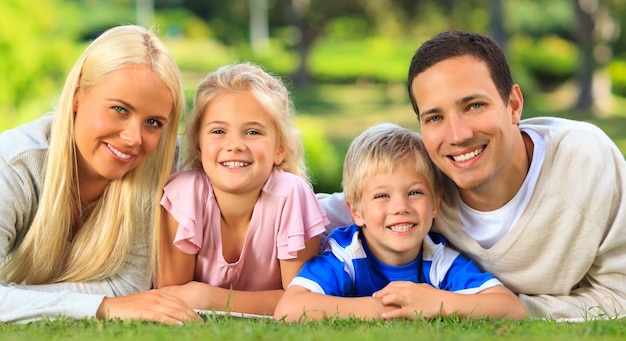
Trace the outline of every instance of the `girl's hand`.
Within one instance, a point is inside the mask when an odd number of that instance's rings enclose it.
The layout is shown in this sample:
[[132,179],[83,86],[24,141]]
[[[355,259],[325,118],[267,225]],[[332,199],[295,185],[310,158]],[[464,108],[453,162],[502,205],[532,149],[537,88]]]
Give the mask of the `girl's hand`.
[[202,321],[202,318],[194,310],[181,300],[164,292],[157,290],[151,290],[126,296],[116,297],[105,297],[102,302],[96,314],[97,319],[111,319],[115,318],[137,320],[144,320],[158,322],[168,324],[182,324],[192,321]]

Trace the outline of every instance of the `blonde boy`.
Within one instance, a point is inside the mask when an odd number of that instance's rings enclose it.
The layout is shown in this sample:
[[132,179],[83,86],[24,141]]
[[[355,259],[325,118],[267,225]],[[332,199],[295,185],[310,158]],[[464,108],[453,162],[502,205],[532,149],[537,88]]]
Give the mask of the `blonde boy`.
[[521,319],[526,316],[526,310],[518,298],[490,273],[483,272],[470,260],[447,245],[444,236],[429,232],[433,221],[437,217],[441,200],[440,175],[430,160],[419,134],[393,124],[383,123],[367,129],[352,142],[344,162],[343,185],[346,201],[355,224],[338,228],[332,231],[326,240],[323,253],[307,262],[281,298],[275,311],[275,318],[290,321],[314,320],[329,317],[352,317],[370,319],[414,318],[421,316],[429,318],[454,314],[464,318],[498,318]]

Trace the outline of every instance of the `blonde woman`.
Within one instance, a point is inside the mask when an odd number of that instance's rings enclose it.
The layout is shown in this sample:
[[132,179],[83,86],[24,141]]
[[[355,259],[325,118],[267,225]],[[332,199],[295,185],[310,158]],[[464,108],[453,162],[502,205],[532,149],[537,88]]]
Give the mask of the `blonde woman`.
[[150,248],[151,224],[159,213],[158,200],[174,160],[178,121],[185,104],[179,69],[163,44],[153,32],[138,26],[127,25],[113,28],[105,32],[89,45],[70,72],[54,113],[0,134],[0,321],[29,321],[44,317],[145,319],[167,323],[181,323],[188,320],[198,320],[199,316],[181,300],[157,291],[144,291],[151,287]]

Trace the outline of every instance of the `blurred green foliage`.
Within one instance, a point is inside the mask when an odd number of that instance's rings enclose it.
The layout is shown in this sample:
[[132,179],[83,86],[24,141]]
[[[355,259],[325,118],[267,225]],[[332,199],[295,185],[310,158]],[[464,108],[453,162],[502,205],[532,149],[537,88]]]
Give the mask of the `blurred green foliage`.
[[626,60],[620,60],[612,60],[607,67],[608,72],[611,80],[611,89],[613,93],[617,95],[626,97]]
[[[284,79],[291,88],[300,115],[297,122],[304,140],[308,164],[318,191],[339,191],[343,156],[351,139],[371,124],[387,121],[418,129],[408,99],[405,86],[408,64],[416,48],[427,38],[440,31],[454,28],[488,33],[490,14],[487,0],[441,1],[381,0],[365,2],[351,0],[350,11],[338,14],[326,8],[316,14],[328,17],[319,28],[320,36],[311,47],[308,63],[315,84],[304,88],[290,82],[299,62],[296,42],[301,34],[294,25],[292,16],[285,7],[292,0],[268,0],[271,25],[269,49],[255,52],[249,43],[248,0],[232,0],[227,2],[196,0],[155,0],[155,28],[182,69],[189,106],[199,80],[221,65],[246,60],[258,63]],[[30,120],[51,109],[69,70],[88,42],[106,29],[115,25],[136,22],[135,0],[3,0],[0,6],[0,131]],[[573,81],[579,62],[574,26],[576,19],[571,8],[572,0],[512,0],[503,2],[506,16],[504,22],[508,37],[507,51],[515,81],[521,85],[526,99],[525,115],[555,114],[566,117],[571,114],[580,119],[595,119],[591,113],[549,112],[558,108],[551,93],[560,91]],[[614,94],[626,97],[626,34],[606,42],[617,57],[606,66]],[[626,116],[619,101],[611,115],[617,116],[606,128],[622,150],[626,152],[626,133],[623,129]],[[626,0],[610,0],[601,4],[619,19],[626,16]],[[618,20],[615,29],[626,28],[624,21]],[[609,120],[597,120],[601,128]],[[322,2],[311,1],[312,9]]]

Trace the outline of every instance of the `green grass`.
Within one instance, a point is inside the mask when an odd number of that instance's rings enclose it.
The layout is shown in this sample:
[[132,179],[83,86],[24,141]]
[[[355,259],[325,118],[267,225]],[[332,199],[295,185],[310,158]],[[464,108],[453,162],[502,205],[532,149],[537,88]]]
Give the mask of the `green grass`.
[[243,319],[226,316],[209,317],[203,323],[189,323],[183,326],[168,326],[154,323],[123,321],[116,320],[103,322],[91,319],[76,321],[64,319],[49,321],[40,321],[27,324],[12,324],[0,323],[0,339],[7,341],[40,340],[171,340],[337,340],[345,341],[392,340],[481,340],[565,340],[569,341],[590,340],[623,340],[626,336],[626,321],[605,320],[574,323],[535,320],[517,321],[483,320],[475,321],[452,318],[438,319],[432,321],[418,320],[376,321],[372,322],[350,319],[330,319],[325,321],[300,324],[287,324],[269,319]]

